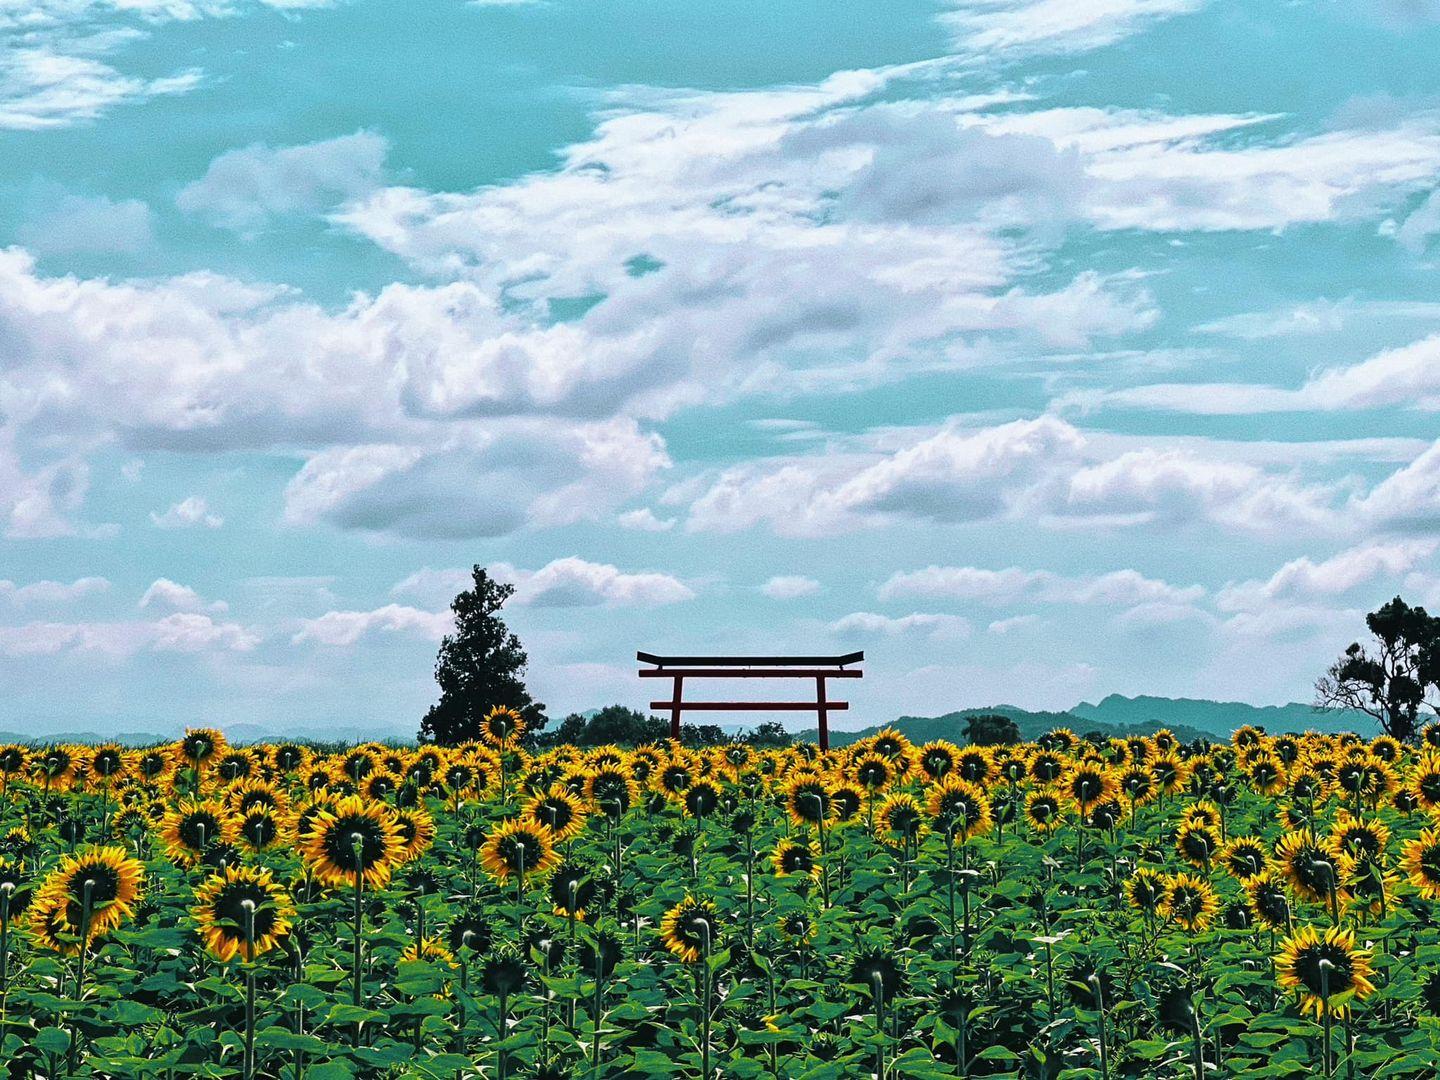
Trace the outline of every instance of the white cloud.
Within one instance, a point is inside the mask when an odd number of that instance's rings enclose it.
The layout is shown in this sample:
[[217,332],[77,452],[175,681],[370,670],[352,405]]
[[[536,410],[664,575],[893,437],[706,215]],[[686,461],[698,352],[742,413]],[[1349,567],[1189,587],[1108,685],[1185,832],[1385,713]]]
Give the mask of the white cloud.
[[1246,415],[1275,412],[1346,411],[1400,407],[1440,412],[1440,335],[1432,335],[1406,345],[1382,351],[1358,363],[1327,368],[1315,372],[1296,390],[1255,383],[1153,384],[1086,396],[1087,402],[1206,415]]
[[164,529],[179,529],[195,527],[214,529],[221,527],[225,521],[223,517],[210,511],[206,500],[199,496],[190,496],[173,504],[163,512],[152,511],[149,516],[153,526]]
[[249,652],[263,640],[258,632],[232,622],[216,622],[210,615],[192,612],[176,612],[154,621],[91,622],[87,623],[35,622],[17,626],[0,626],[0,656],[15,657],[57,655],[67,653],[91,653],[125,658],[144,651],[164,653]]
[[1440,233],[1440,188],[1429,194],[1422,203],[1407,215],[1396,231],[1395,235],[1398,242],[1413,253],[1418,254],[1423,253],[1429,245],[1433,237]]
[[57,51],[46,44],[38,47],[10,47],[11,42],[0,37],[0,85],[0,129],[27,131],[61,127],[95,119],[114,106],[188,91],[200,83],[200,73],[194,69],[155,79],[125,75],[95,56]]
[[17,237],[33,251],[50,255],[62,255],[80,252],[135,253],[151,246],[155,240],[150,206],[138,199],[114,200],[102,195],[91,197],[63,193],[52,198],[41,200],[41,204],[17,230]]
[[396,604],[390,604],[370,611],[349,610],[328,612],[318,618],[302,620],[302,628],[291,637],[294,644],[312,643],[322,646],[344,648],[353,646],[373,633],[410,634],[436,642],[453,628],[453,615],[448,611],[433,612]]
[[778,600],[796,599],[817,594],[821,591],[821,583],[815,579],[799,575],[777,575],[770,578],[760,587],[760,591],[768,597]]
[[438,606],[448,606],[455,596],[473,586],[473,574],[471,570],[459,568],[449,569],[433,569],[427,566],[408,575],[392,586],[390,593],[396,596],[411,596]]
[[1379,527],[1408,531],[1434,532],[1440,524],[1440,439],[1413,460],[1387,477],[1366,494],[1352,500],[1352,508],[1362,516],[1362,520]]
[[222,601],[208,603],[193,589],[165,578],[161,578],[156,580],[149,586],[137,605],[142,609],[157,607],[177,612],[203,612],[222,613],[228,610],[228,605]]
[[1375,581],[1397,578],[1428,560],[1440,546],[1440,541],[1428,539],[1407,540],[1371,541],[1348,549],[1316,563],[1310,556],[1302,556],[1285,564],[1266,580],[1251,580],[1227,584],[1217,597],[1217,606],[1226,611],[1243,611],[1280,603],[1295,604],[1320,598],[1339,596]]
[[986,0],[980,3],[955,4],[956,10],[942,15],[942,20],[957,34],[957,47],[993,59],[993,54],[1069,53],[1097,49],[1139,32],[1157,22],[1198,10],[1203,0]]
[[617,523],[622,527],[638,531],[651,532],[662,532],[672,530],[676,523],[676,519],[672,518],[661,519],[648,507],[644,507],[619,514],[616,519]]
[[317,214],[375,190],[382,181],[388,141],[371,131],[360,131],[353,134],[295,146],[275,148],[260,143],[223,153],[211,162],[203,178],[184,187],[175,200],[181,210],[203,217],[219,226],[241,232],[255,231],[273,218],[299,214]]
[[1336,485],[1315,484],[1241,460],[1204,440],[1129,449],[1136,441],[1095,437],[1049,415],[974,430],[951,423],[935,429],[890,433],[883,445],[859,443],[818,454],[750,463],[722,471],[691,501],[687,527],[694,531],[736,531],[765,523],[781,535],[818,536],[905,521],[958,523],[1020,518],[1055,528],[1111,528],[1207,522],[1259,532],[1302,529],[1318,532],[1337,528]]
[[600,604],[619,607],[630,606],[660,606],[693,599],[696,595],[693,589],[674,576],[658,572],[623,572],[613,565],[592,562],[576,557],[555,559],[538,570],[530,571],[503,564],[492,567],[493,575],[516,584],[514,604],[542,607],[573,607]]
[[895,573],[880,586],[876,594],[884,601],[912,597],[942,597],[1002,606],[1024,601],[1052,604],[1127,606],[1156,602],[1190,603],[1204,596],[1205,590],[1199,585],[1179,586],[1147,577],[1130,568],[1100,574],[1069,577],[1042,570],[1026,570],[1016,567],[994,570],[980,568],[933,565],[917,571]]
[[110,583],[106,578],[97,576],[86,576],[69,583],[50,580],[41,580],[22,585],[9,580],[0,579],[0,598],[16,607],[51,607],[72,603],[108,591]]
[[830,632],[847,637],[860,637],[917,635],[937,639],[961,639],[970,635],[970,626],[968,621],[958,616],[944,614],[914,613],[896,617],[870,612],[854,612],[830,623]]

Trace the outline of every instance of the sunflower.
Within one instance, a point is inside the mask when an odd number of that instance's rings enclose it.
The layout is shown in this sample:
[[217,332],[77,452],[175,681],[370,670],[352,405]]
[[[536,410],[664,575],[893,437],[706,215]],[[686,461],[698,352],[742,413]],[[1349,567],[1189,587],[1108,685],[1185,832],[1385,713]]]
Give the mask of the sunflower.
[[852,960],[846,982],[863,987],[882,1002],[891,1002],[898,996],[905,983],[905,974],[893,951],[876,947],[867,947],[859,952]]
[[564,842],[572,839],[583,831],[587,811],[581,800],[560,783],[556,783],[536,794],[526,803],[522,815],[532,821],[550,828],[556,842]]
[[[1160,792],[1165,795],[1175,795],[1183,789],[1189,778],[1190,766],[1171,750],[1167,749],[1151,763],[1151,768]],[[1157,746],[1162,746],[1158,733],[1155,738]]]
[[688,895],[667,911],[662,919],[659,932],[665,948],[684,963],[695,963],[712,950],[718,930],[719,914],[713,902]]
[[356,885],[359,881],[371,888],[382,888],[389,880],[393,870],[400,860],[403,846],[400,829],[391,810],[382,804],[367,801],[352,795],[317,810],[310,822],[309,828],[300,838],[300,852],[311,872],[323,883],[334,886]]
[[1134,806],[1142,805],[1154,798],[1158,790],[1154,775],[1150,769],[1142,764],[1135,764],[1121,771],[1118,777],[1117,782],[1121,795]]
[[231,866],[209,878],[196,889],[192,914],[199,925],[201,938],[207,948],[219,961],[226,962],[238,955],[249,963],[276,947],[289,934],[296,910],[288,892],[272,879],[270,870],[257,867]]
[[682,805],[687,816],[702,819],[714,813],[720,803],[721,791],[719,787],[714,781],[707,779],[697,779],[685,792],[681,799]]
[[1341,852],[1339,863],[1341,876],[1346,883],[1340,897],[1352,908],[1377,916],[1384,913],[1398,883],[1398,875],[1388,867],[1382,854]]
[[164,844],[167,856],[181,865],[192,866],[213,844],[230,844],[236,841],[238,824],[233,814],[221,802],[210,800],[197,801],[186,797],[160,821],[159,836]]
[[1289,929],[1293,908],[1282,876],[1273,869],[1268,869],[1244,882],[1246,904],[1259,924],[1273,931],[1285,931]]
[[1219,902],[1214,890],[1208,882],[1194,875],[1182,873],[1166,878],[1164,896],[1159,909],[1163,915],[1191,933],[1203,932],[1213,920],[1219,909]]
[[1304,829],[1284,835],[1276,844],[1275,855],[1276,865],[1297,896],[1303,900],[1324,904],[1340,886],[1338,859],[1339,853],[1329,839],[1318,839],[1310,829]]
[[1176,846],[1178,852],[1183,860],[1200,869],[1208,868],[1221,846],[1219,838],[1208,824],[1192,821],[1181,825],[1178,831]]
[[954,745],[943,741],[934,741],[925,744],[917,751],[920,768],[931,781],[940,781],[953,770],[956,758]]
[[445,945],[440,938],[427,936],[418,942],[411,941],[401,953],[399,959],[401,963],[408,962],[427,961],[439,963],[452,968],[459,968],[454,955]]
[[898,776],[890,759],[879,753],[866,753],[855,759],[851,766],[850,774],[857,783],[873,795],[887,789]]
[[217,730],[208,728],[188,729],[175,748],[178,760],[192,768],[199,770],[218,759],[225,751],[227,745],[223,734]]
[[270,808],[257,807],[240,818],[236,830],[238,843],[249,850],[258,853],[289,843],[287,819]]
[[1246,775],[1251,787],[1258,793],[1267,797],[1272,797],[1286,788],[1286,773],[1284,763],[1275,755],[1268,752],[1246,763]]
[[559,864],[560,858],[555,848],[554,835],[548,826],[521,817],[503,822],[491,832],[481,848],[480,857],[482,865],[499,882],[505,882],[513,875],[533,876],[547,874]]
[[1025,805],[1025,817],[1036,831],[1043,833],[1052,833],[1063,823],[1062,805],[1059,796],[1051,790],[1033,790],[1027,795]]
[[586,910],[593,901],[596,893],[596,886],[587,869],[576,863],[566,861],[556,868],[549,881],[549,891],[555,914],[563,918],[573,917],[584,921]]
[[832,787],[823,776],[811,772],[790,778],[783,789],[786,809],[791,822],[798,827],[819,824],[837,815],[838,808],[832,795]]
[[1262,841],[1252,836],[1243,836],[1233,838],[1223,845],[1219,854],[1219,862],[1230,874],[1243,883],[1260,874],[1264,871],[1269,861],[1268,849]]
[[526,722],[518,710],[505,706],[494,706],[482,719],[480,723],[482,739],[496,749],[510,749],[518,744],[526,729]]
[[682,752],[672,756],[649,774],[649,784],[656,791],[671,799],[678,799],[688,788],[694,776],[694,770],[690,757]]
[[1342,808],[1337,812],[1330,836],[1334,845],[1339,852],[1358,856],[1365,855],[1374,856],[1382,854],[1390,837],[1390,829],[1378,820],[1366,820],[1355,816]]
[[1065,763],[1057,754],[1050,750],[1044,750],[1034,755],[1029,762],[1029,771],[1031,778],[1042,784],[1048,785],[1056,783],[1065,772]]
[[398,808],[391,812],[399,832],[401,845],[399,862],[409,863],[428,850],[433,842],[437,829],[433,818],[427,810],[419,806]]
[[584,779],[584,794],[587,799],[608,817],[615,819],[622,817],[639,797],[639,787],[630,772],[619,764],[606,764],[587,772]]
[[1440,898],[1440,826],[1422,830],[1418,838],[1406,842],[1403,846],[1400,867],[1412,885],[1427,899]]
[[819,881],[821,877],[820,851],[818,842],[803,843],[784,837],[778,843],[772,855],[772,863],[776,877],[799,876],[807,877],[813,881]]
[[950,774],[932,787],[926,800],[926,809],[938,828],[957,840],[963,841],[986,832],[993,826],[992,802],[978,786],[961,778],[958,774]]
[[1328,928],[1320,935],[1311,927],[1303,927],[1287,939],[1275,959],[1277,981],[1280,985],[1298,991],[1302,1012],[1344,1017],[1352,1000],[1362,1000],[1374,992],[1370,952],[1356,948],[1353,931],[1334,927]]
[[848,822],[854,818],[865,804],[865,793],[856,785],[846,780],[840,779],[830,789],[831,803],[833,808],[832,815],[837,822]]
[[1440,806],[1440,753],[1428,751],[1415,763],[1409,779],[1408,788],[1419,805],[1425,809],[1433,811]]
[[145,867],[120,846],[94,847],[76,855],[67,855],[46,878],[35,896],[37,905],[53,909],[53,916],[65,930],[88,939],[106,934],[134,914],[134,906],[140,898]]
[[924,809],[916,798],[907,792],[896,792],[886,797],[876,812],[875,829],[877,838],[888,846],[900,847],[917,843],[928,830],[925,822]]
[[1124,890],[1127,901],[1133,908],[1147,916],[1156,914],[1160,909],[1165,897],[1166,889],[1164,876],[1156,870],[1146,867],[1138,867],[1124,883]]
[[1116,797],[1118,790],[1117,781],[1112,771],[1097,764],[1080,763],[1071,767],[1063,779],[1062,790],[1066,797],[1081,814],[1086,813],[1090,807],[1103,800]]
[[990,781],[996,774],[997,770],[992,753],[983,747],[971,746],[960,751],[954,757],[954,771],[960,779],[982,786]]
[[285,800],[276,787],[268,781],[253,779],[241,781],[231,786],[226,795],[229,804],[237,814],[243,815],[257,809],[270,809],[274,810],[283,808]]

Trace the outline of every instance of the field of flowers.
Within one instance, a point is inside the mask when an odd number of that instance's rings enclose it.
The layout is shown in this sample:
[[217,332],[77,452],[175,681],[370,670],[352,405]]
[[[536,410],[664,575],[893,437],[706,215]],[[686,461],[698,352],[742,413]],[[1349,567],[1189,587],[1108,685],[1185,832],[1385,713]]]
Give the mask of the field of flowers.
[[746,746],[523,751],[520,717],[499,709],[485,719],[483,741],[454,748],[365,746],[323,756],[297,744],[230,747],[210,729],[155,748],[0,747],[0,1057],[12,1077],[581,1077],[1148,1077],[1263,1076],[1434,1077],[1440,1067],[1440,825],[1440,731],[1410,749],[1389,739],[1238,732],[1230,745],[1183,746],[1167,734],[1094,744],[1057,730],[1035,744],[997,747],[914,746],[892,731],[823,755],[810,745],[762,751]]

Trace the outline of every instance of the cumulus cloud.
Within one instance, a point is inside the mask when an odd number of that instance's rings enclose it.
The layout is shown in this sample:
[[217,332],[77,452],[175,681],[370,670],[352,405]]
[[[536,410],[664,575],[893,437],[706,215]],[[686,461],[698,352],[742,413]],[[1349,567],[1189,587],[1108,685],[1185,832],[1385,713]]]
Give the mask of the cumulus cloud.
[[[153,97],[187,92],[200,83],[200,72],[192,69],[157,78],[126,75],[95,55],[87,55],[85,42],[71,42],[71,53],[47,44],[31,47],[8,47],[0,51],[0,129],[29,131],[62,127],[93,120],[115,106],[142,101]],[[94,48],[96,38],[88,39]],[[112,37],[109,44],[120,40]]]
[[815,579],[799,575],[778,575],[770,577],[759,589],[764,595],[777,600],[790,600],[814,595],[821,591],[821,583]]
[[954,614],[914,613],[896,617],[870,612],[854,612],[832,622],[829,628],[834,634],[851,638],[914,635],[936,639],[961,639],[969,636],[971,629],[967,620]]
[[165,653],[247,652],[257,647],[263,639],[259,633],[234,622],[218,622],[208,614],[193,612],[176,612],[153,621],[131,621],[72,623],[58,622],[34,622],[16,626],[0,626],[0,657],[50,656],[68,653],[93,653],[122,658],[146,651]]
[[954,425],[890,435],[890,445],[854,445],[815,454],[750,463],[721,471],[690,504],[687,528],[696,531],[733,531],[766,524],[782,535],[819,536],[906,521],[959,523],[1021,518],[1056,528],[1117,528],[1209,522],[1264,533],[1287,528],[1321,532],[1337,528],[1337,485],[1313,483],[1211,450],[1202,442],[1125,449],[1115,438],[1100,440],[1052,415],[976,429]]
[[1011,567],[998,570],[970,567],[932,565],[921,570],[895,573],[878,587],[877,594],[884,601],[913,597],[941,597],[1001,606],[1023,601],[1056,604],[1127,606],[1159,602],[1188,603],[1201,599],[1206,593],[1200,585],[1178,586],[1146,576],[1130,568],[1094,575],[1066,576],[1047,571]]
[[603,604],[611,606],[660,606],[693,599],[696,594],[692,588],[674,576],[659,572],[625,572],[612,565],[593,562],[576,557],[567,557],[554,560],[537,570],[525,570],[504,563],[491,568],[495,576],[513,582],[516,586],[514,601],[517,605],[543,607],[573,607]]
[[633,530],[647,532],[663,532],[673,529],[677,521],[673,518],[660,518],[648,507],[643,507],[638,509],[622,513],[617,516],[616,521],[621,527]]
[[62,255],[93,252],[128,254],[140,251],[154,244],[153,216],[148,204],[137,199],[115,200],[105,196],[85,196],[62,192],[42,198],[27,220],[17,230],[16,236],[29,250],[45,255]]
[[68,604],[108,591],[111,583],[105,578],[97,576],[86,576],[68,583],[54,580],[41,580],[21,585],[7,579],[0,579],[0,598],[15,607],[50,607]]
[[185,186],[175,199],[180,210],[202,217],[216,225],[239,232],[253,232],[274,218],[300,214],[317,214],[375,190],[382,181],[388,141],[370,130],[300,145],[275,148],[261,143],[222,153],[210,163],[203,177]]
[[165,578],[161,578],[154,581],[143,594],[138,606],[142,609],[155,607],[177,612],[203,612],[222,613],[228,610],[228,605],[222,601],[207,603],[196,590]]
[[1280,603],[1297,604],[1345,594],[1361,586],[1380,580],[1397,578],[1427,561],[1440,546],[1440,542],[1432,539],[1402,539],[1364,543],[1317,562],[1309,556],[1302,556],[1286,563],[1267,579],[1229,583],[1217,595],[1217,606],[1224,610],[1243,611]]
[[352,647],[371,634],[401,634],[412,635],[436,642],[453,628],[453,615],[448,611],[427,611],[404,605],[389,604],[373,610],[330,611],[317,618],[302,620],[302,627],[291,638],[293,644],[312,644],[336,648]]
[[225,521],[223,517],[210,511],[206,500],[199,496],[191,496],[173,504],[163,512],[152,511],[149,516],[153,526],[164,529],[179,529],[197,527],[213,529],[221,527]]

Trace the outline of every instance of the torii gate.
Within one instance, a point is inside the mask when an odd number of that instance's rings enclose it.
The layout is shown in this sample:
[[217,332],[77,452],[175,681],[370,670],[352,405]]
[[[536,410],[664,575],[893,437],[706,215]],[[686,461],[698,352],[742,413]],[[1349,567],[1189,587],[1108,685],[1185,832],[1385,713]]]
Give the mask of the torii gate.
[[[687,711],[813,711],[817,714],[820,750],[829,749],[828,716],[830,712],[848,710],[849,702],[829,700],[826,683],[828,679],[860,679],[864,672],[853,666],[864,662],[863,650],[837,656],[662,656],[637,651],[637,661],[652,666],[639,669],[640,678],[669,678],[674,681],[671,700],[651,701],[651,710],[669,710],[672,738],[679,740],[682,712]],[[742,701],[683,701],[683,690],[685,679],[709,679],[754,678],[785,678],[814,679],[815,701],[754,702]]]

